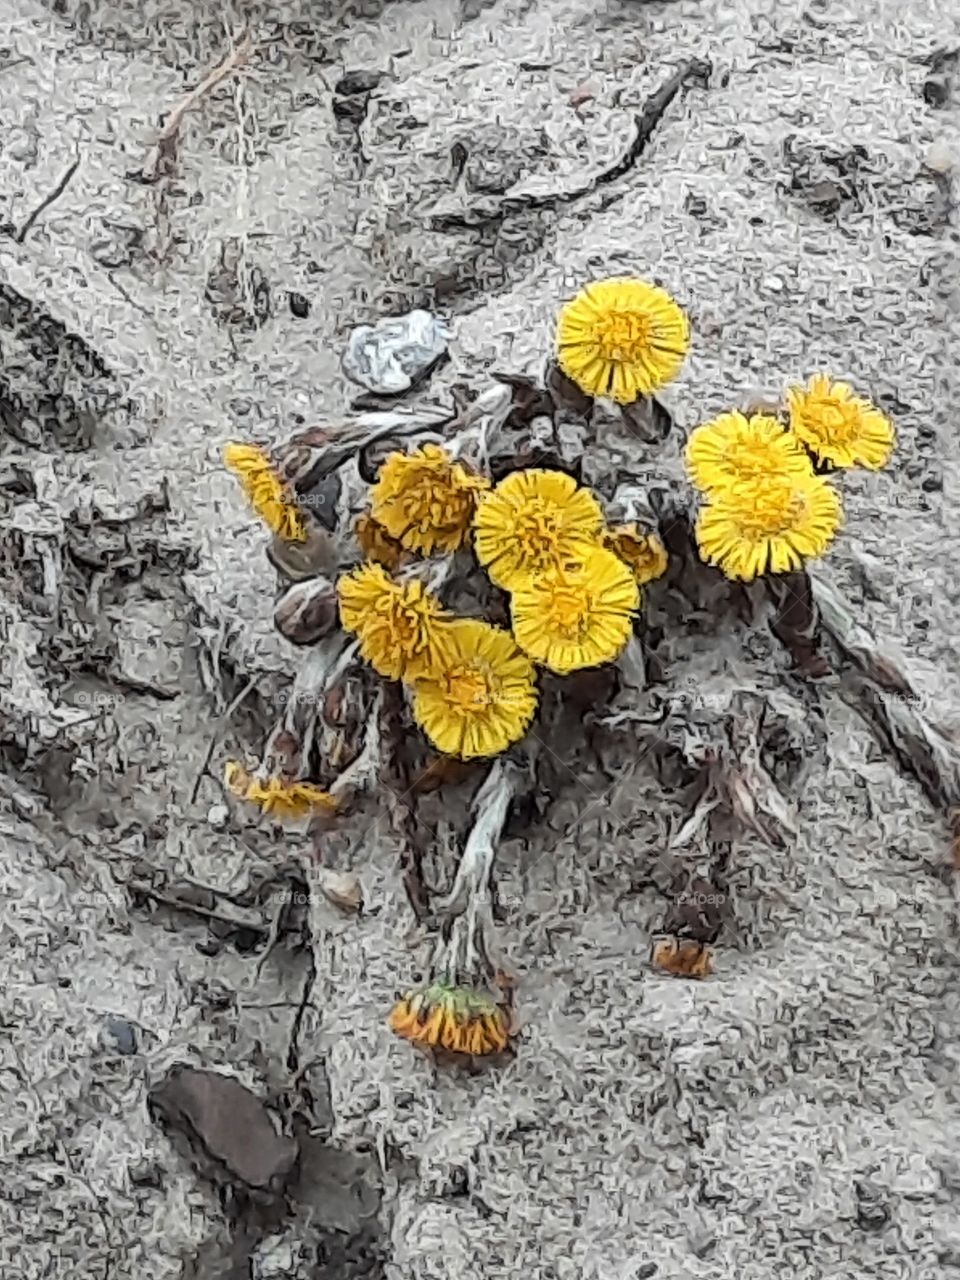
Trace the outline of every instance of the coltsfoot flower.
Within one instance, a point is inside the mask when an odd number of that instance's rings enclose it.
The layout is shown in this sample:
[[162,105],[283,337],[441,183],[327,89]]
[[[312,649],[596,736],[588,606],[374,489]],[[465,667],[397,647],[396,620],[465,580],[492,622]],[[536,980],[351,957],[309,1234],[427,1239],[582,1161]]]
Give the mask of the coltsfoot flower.
[[442,1048],[455,1053],[483,1056],[502,1052],[508,1045],[511,1033],[509,1019],[503,1008],[488,994],[473,988],[458,986],[439,981],[410,991],[396,1004],[389,1018],[389,1025],[396,1034],[423,1047]]
[[787,430],[775,417],[759,414],[748,417],[735,411],[723,414],[696,428],[687,442],[684,458],[692,483],[702,491],[707,492],[755,477],[788,474],[809,475],[812,470],[810,459],[795,436]]
[[643,533],[635,523],[610,527],[603,535],[603,545],[612,552],[630,568],[638,585],[642,586],[663,576],[669,564],[668,554],[659,537],[653,533]]
[[460,619],[444,626],[444,660],[427,676],[413,683],[413,715],[431,742],[444,754],[468,760],[497,754],[524,736],[537,708],[536,669],[519,649],[510,633],[479,620]]
[[889,460],[895,445],[895,432],[890,420],[867,400],[856,396],[847,382],[832,382],[825,374],[816,374],[806,388],[792,387],[787,392],[791,429],[802,443],[822,462],[841,469],[860,466],[873,470],[882,469]]
[[512,592],[528,579],[572,560],[580,560],[595,545],[603,524],[603,513],[595,496],[566,473],[541,469],[531,469],[509,473],[479,504],[475,522],[475,544],[478,558],[495,584]]
[[276,777],[260,779],[250,774],[238,761],[231,761],[226,764],[224,772],[224,783],[230,793],[239,799],[258,806],[264,814],[280,819],[301,819],[315,813],[331,813],[337,808],[337,802],[329,793],[312,783]]
[[767,572],[784,573],[799,570],[807,560],[822,555],[834,539],[843,519],[839,495],[823,477],[798,475],[754,478],[714,492],[698,517],[696,535],[701,558],[717,566],[731,579],[749,581]]
[[628,404],[671,381],[679,371],[689,347],[690,331],[686,314],[666,291],[643,280],[617,277],[591,283],[560,311],[557,329],[558,362],[563,372],[585,393],[594,397],[610,397],[620,404]]
[[362,657],[380,674],[389,679],[407,678],[431,673],[442,665],[444,621],[451,617],[421,581],[397,582],[379,564],[367,563],[339,579],[338,590],[341,623],[345,630],[357,636]]
[[371,494],[371,515],[391,536],[407,548],[428,554],[455,551],[468,539],[478,495],[489,487],[490,482],[452,459],[447,451],[435,444],[428,444],[407,454],[395,452],[385,460]]
[[304,515],[297,506],[290,491],[278,474],[265,451],[257,446],[229,442],[223,449],[224,464],[237,479],[252,509],[277,536],[287,542],[303,542],[307,538]]
[[520,647],[535,660],[561,674],[611,661],[617,657],[630,637],[634,617],[640,601],[640,590],[630,568],[611,552],[601,547],[594,547],[581,563],[570,568],[551,571],[528,581],[512,595],[511,608],[514,634]]

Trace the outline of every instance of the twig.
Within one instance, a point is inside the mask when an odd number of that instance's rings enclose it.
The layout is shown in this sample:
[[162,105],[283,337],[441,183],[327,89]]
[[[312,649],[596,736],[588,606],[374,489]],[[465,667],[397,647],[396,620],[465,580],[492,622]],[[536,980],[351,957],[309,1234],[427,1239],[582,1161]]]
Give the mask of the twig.
[[620,158],[608,168],[570,190],[545,193],[519,193],[513,196],[508,195],[488,203],[477,202],[473,207],[456,209],[439,205],[430,217],[430,226],[439,230],[478,226],[500,220],[510,214],[523,210],[551,209],[569,204],[602,186],[609,185],[629,172],[639,160],[666,111],[682,87],[691,80],[706,83],[712,69],[708,62],[694,58],[686,62],[649,96],[641,111],[634,118],[634,132],[629,144]]
[[78,154],[76,158],[66,171],[54,189],[42,201],[39,205],[28,217],[15,237],[15,241],[22,244],[26,236],[43,212],[55,202],[63,194],[80,165],[82,157]]
[[242,66],[252,52],[253,44],[251,35],[247,32],[236,47],[192,90],[181,101],[171,112],[155,143],[155,154],[152,165],[149,160],[144,167],[143,176],[145,181],[152,182],[163,176],[168,176],[176,159],[176,150],[181,126],[186,115],[203,97]]

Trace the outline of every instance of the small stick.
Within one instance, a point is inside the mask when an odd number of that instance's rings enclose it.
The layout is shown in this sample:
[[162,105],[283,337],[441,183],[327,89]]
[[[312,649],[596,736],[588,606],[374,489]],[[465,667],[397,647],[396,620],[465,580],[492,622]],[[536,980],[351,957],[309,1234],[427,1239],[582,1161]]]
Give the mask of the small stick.
[[56,201],[63,194],[80,165],[81,158],[79,154],[66,171],[52,192],[47,195],[39,205],[28,217],[15,237],[16,243],[22,244],[26,236],[42,213]]
[[156,160],[153,166],[145,165],[144,178],[150,180],[158,176],[163,161],[173,164],[180,129],[186,114],[208,93],[241,67],[252,52],[253,46],[251,35],[248,31],[237,46],[192,90],[172,110],[156,141]]

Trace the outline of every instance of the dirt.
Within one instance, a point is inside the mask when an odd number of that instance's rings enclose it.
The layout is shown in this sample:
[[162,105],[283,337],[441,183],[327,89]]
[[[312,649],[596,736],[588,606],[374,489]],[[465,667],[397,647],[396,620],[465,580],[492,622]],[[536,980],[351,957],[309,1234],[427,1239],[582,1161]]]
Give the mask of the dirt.
[[[945,820],[830,688],[812,705],[765,652],[745,657],[789,724],[811,718],[795,836],[778,850],[743,841],[719,913],[708,913],[716,970],[702,982],[673,977],[649,965],[651,937],[676,910],[667,846],[686,817],[682,798],[642,763],[611,780],[584,746],[579,714],[556,746],[549,803],[500,850],[498,952],[517,983],[522,1028],[513,1061],[478,1073],[435,1068],[385,1029],[387,1011],[430,956],[404,896],[396,839],[384,817],[331,830],[323,859],[338,876],[356,871],[363,911],[303,899],[297,831],[283,836],[227,804],[220,779],[227,758],[254,759],[303,655],[275,632],[265,539],[218,460],[227,439],[274,440],[300,424],[344,421],[357,394],[339,367],[350,329],[417,306],[435,309],[451,327],[450,360],[408,399],[445,405],[457,384],[481,391],[493,371],[540,374],[558,304],[591,277],[635,273],[662,282],[691,313],[694,349],[663,401],[683,429],[824,367],[869,392],[896,422],[900,443],[890,470],[845,479],[846,529],[824,568],[907,667],[932,720],[958,725],[956,372],[960,315],[956,198],[960,113],[954,74],[960,23],[940,5],[740,0],[428,0],[251,8],[181,0],[18,0],[0,16],[0,499],[1,503],[0,874],[4,950],[0,1224],[6,1276],[31,1280],[67,1269],[89,1277],[505,1277],[569,1280],[717,1278],[943,1277],[960,1268],[957,935]],[[314,1173],[272,1235],[252,1230],[151,1118],[146,1099],[175,1065],[230,1074],[263,1102]],[[155,145],[167,115],[228,53],[247,23],[256,46],[247,64],[186,113],[172,160]],[[651,455],[641,424],[590,455],[597,483]],[[697,63],[638,147],[638,121],[672,75]],[[688,700],[710,709],[693,653]]]

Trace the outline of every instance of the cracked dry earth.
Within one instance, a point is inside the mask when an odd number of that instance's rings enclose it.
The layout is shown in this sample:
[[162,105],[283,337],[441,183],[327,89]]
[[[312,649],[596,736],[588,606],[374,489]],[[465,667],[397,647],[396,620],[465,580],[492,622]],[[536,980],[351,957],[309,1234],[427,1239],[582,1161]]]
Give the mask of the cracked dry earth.
[[[360,875],[364,912],[318,911],[308,946],[290,929],[270,948],[272,917],[257,888],[285,874],[297,841],[226,807],[218,780],[226,757],[252,753],[298,662],[273,631],[263,536],[217,463],[222,443],[345,415],[353,394],[338,367],[349,328],[418,304],[435,307],[452,327],[451,361],[419,395],[446,404],[453,383],[482,388],[489,368],[538,373],[558,302],[588,278],[627,272],[657,278],[689,309],[695,337],[691,358],[664,398],[683,428],[824,366],[869,391],[896,420],[901,444],[888,472],[848,477],[846,529],[827,566],[872,629],[900,650],[933,720],[957,723],[957,341],[960,319],[954,168],[960,156],[960,107],[953,83],[960,18],[937,3],[746,0],[446,0],[242,11],[230,5],[11,0],[0,15],[0,275],[2,578],[0,593],[0,963],[0,1248],[4,1278],[347,1277],[582,1280],[948,1277],[960,1273],[957,934],[944,824],[841,700],[821,695],[827,742],[805,774],[796,839],[780,853],[746,841],[737,849],[714,977],[688,983],[650,968],[649,945],[667,910],[660,855],[684,808],[642,764],[617,785],[571,734],[543,820],[501,847],[499,953],[518,979],[522,1031],[515,1061],[477,1073],[435,1069],[384,1030],[389,1005],[429,956],[411,921],[387,824],[367,819],[329,835],[325,858]],[[173,168],[144,183],[160,121],[223,57],[247,20],[257,47],[242,70],[186,115]],[[637,149],[637,120],[656,91],[689,59],[710,65],[670,100]],[[215,1095],[247,1136],[198,1112],[213,1091],[206,1070],[228,1073],[253,1091]],[[298,1141],[302,1168],[291,1212],[279,1213],[270,1189]]]

